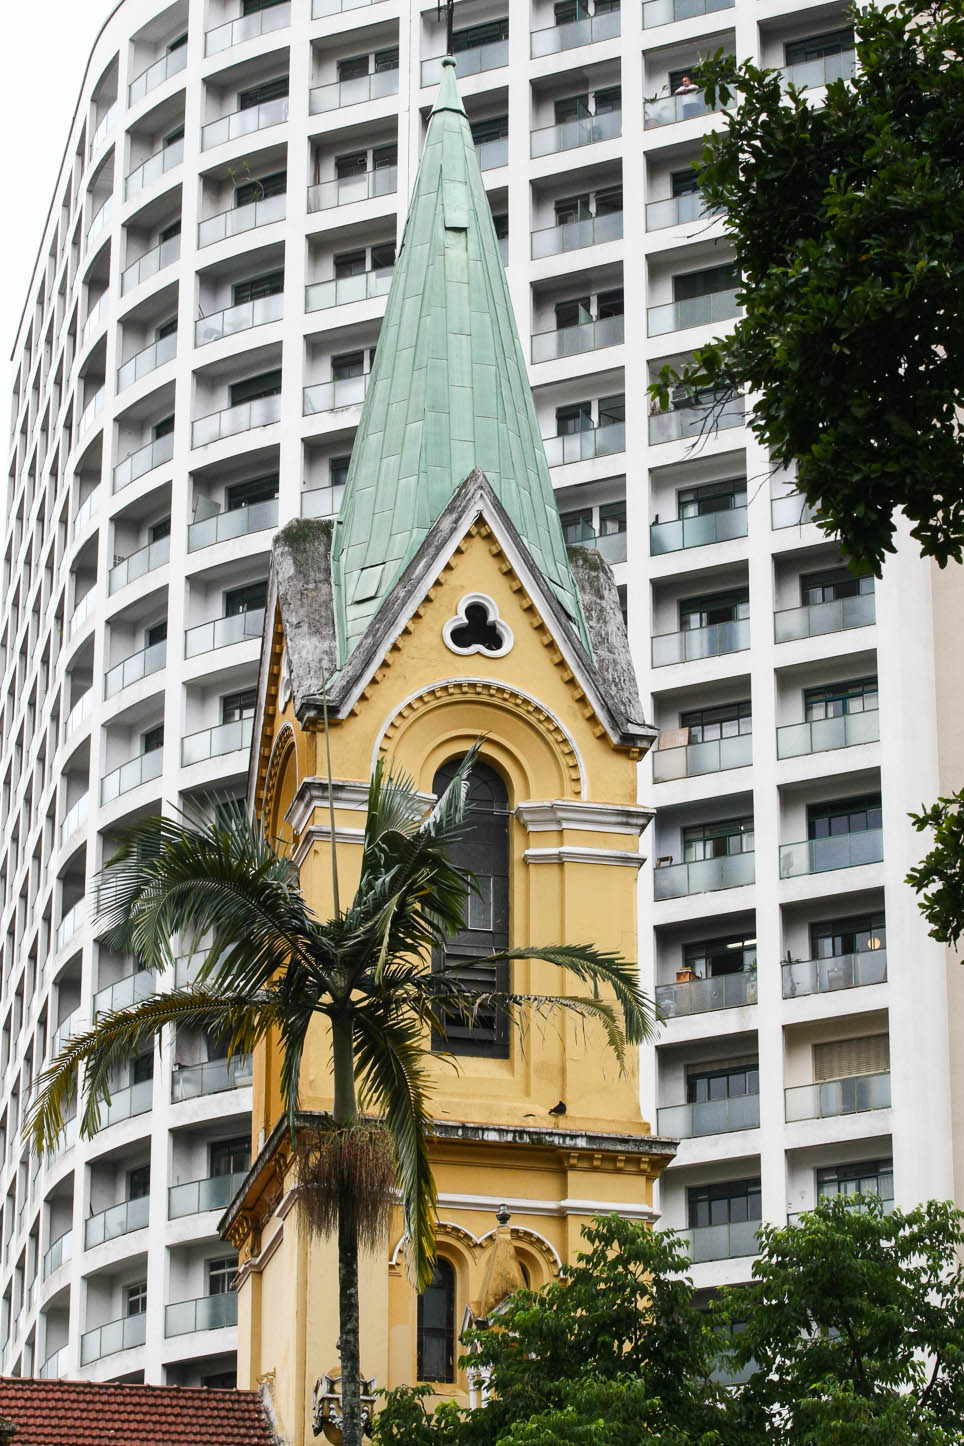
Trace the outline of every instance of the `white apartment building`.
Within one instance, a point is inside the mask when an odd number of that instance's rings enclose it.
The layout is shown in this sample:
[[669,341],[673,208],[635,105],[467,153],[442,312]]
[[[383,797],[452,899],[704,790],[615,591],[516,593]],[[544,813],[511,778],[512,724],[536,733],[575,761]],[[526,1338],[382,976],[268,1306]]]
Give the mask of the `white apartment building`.
[[[4,1372],[198,1384],[233,1380],[233,1259],[215,1225],[248,1161],[249,1071],[184,1035],[129,1065],[91,1142],[70,1127],[56,1157],[37,1164],[19,1130],[33,1078],[71,1030],[154,986],[94,933],[95,877],[121,824],[212,789],[229,796],[244,790],[271,537],[277,523],[336,510],[445,40],[433,0],[122,0],[106,20],[89,60],[16,342],[3,547],[0,1093],[0,1339]],[[682,357],[736,315],[736,278],[722,226],[702,212],[691,169],[711,116],[699,91],[676,93],[700,54],[720,46],[787,71],[813,91],[854,64],[845,4],[817,0],[460,0],[454,12],[459,75],[497,228],[569,540],[595,542],[617,571],[644,698],[663,735],[641,774],[641,797],[658,808],[640,878],[641,968],[668,1021],[643,1066],[644,1113],[681,1148],[659,1191],[664,1223],[690,1232],[699,1289],[749,1277],[756,1221],[783,1220],[832,1190],[872,1189],[902,1205],[954,1193],[947,964],[901,879],[923,848],[905,814],[947,787],[956,688],[949,628],[958,579],[940,579],[903,543],[878,587],[852,578],[745,426],[743,405],[682,396],[669,413],[651,416],[644,388],[665,360]]]

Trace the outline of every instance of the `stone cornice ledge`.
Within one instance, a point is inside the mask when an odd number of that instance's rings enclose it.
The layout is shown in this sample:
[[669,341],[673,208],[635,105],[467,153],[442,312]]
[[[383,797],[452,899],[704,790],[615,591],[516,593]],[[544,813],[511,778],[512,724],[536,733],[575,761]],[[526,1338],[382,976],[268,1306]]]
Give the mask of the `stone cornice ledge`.
[[[327,779],[316,776],[303,778],[300,782],[294,798],[286,813],[286,819],[296,834],[300,834],[309,821],[314,810],[319,807],[328,808],[328,788]],[[368,804],[369,786],[367,781],[333,779],[332,784],[332,801],[336,809],[366,813]],[[419,796],[425,804],[426,810],[436,802],[435,795],[422,792]]]
[[654,816],[655,809],[642,805],[619,805],[588,801],[556,799],[552,800],[520,802],[516,807],[515,814],[530,833],[563,830],[641,834]]
[[523,850],[523,858],[526,863],[535,864],[578,863],[639,868],[645,861],[645,856],[632,851],[586,846],[561,846],[563,847],[530,848]]

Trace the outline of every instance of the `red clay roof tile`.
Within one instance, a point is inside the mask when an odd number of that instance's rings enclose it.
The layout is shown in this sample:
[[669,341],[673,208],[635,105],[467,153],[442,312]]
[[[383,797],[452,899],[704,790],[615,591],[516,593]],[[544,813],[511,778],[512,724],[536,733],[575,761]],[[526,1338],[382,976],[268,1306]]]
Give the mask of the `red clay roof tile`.
[[275,1441],[257,1392],[200,1388],[0,1377],[0,1417],[9,1417],[17,1427],[14,1446],[274,1446]]

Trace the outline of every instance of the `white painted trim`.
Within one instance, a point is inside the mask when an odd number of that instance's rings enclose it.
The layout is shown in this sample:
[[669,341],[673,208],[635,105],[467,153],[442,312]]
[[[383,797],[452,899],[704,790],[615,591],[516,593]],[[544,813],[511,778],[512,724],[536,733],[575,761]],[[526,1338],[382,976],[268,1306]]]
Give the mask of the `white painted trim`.
[[[301,835],[297,849],[293,850],[291,856],[296,864],[300,867],[307,855],[312,844],[319,842],[331,843],[331,830],[329,824],[317,824],[306,828]],[[360,846],[364,843],[365,830],[360,828],[341,827],[335,826],[335,843],[346,843]]]
[[660,1214],[648,1205],[634,1205],[623,1202],[596,1201],[568,1197],[557,1201],[535,1200],[523,1197],[475,1195],[439,1192],[438,1207],[457,1210],[479,1210],[493,1213],[501,1205],[506,1205],[513,1215],[545,1215],[555,1218],[565,1218],[574,1214],[602,1214],[615,1213],[627,1219],[655,1222]]
[[581,863],[638,868],[646,861],[643,855],[629,851],[586,846],[582,847],[570,846],[563,846],[555,848],[529,848],[523,851],[523,861],[532,864],[557,863]]
[[[301,779],[285,818],[295,833],[301,833],[315,808],[328,808],[328,780],[317,775]],[[333,807],[340,810],[367,813],[369,786],[368,781],[333,779],[332,784]],[[437,800],[433,793],[418,791],[416,795],[425,806],[427,812]]]
[[578,800],[521,801],[515,808],[515,814],[530,833],[567,830],[614,833],[642,834],[653,817],[656,810],[642,805],[620,805]]

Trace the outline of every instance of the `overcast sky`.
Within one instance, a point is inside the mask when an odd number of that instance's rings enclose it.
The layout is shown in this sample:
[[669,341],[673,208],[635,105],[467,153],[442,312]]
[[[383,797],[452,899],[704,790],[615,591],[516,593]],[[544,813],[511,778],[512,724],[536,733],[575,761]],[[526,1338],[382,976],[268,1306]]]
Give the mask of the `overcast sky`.
[[9,408],[10,360],[17,328],[90,48],[103,22],[113,7],[113,0],[3,0],[3,45],[0,51],[0,140],[4,194],[2,241],[3,289],[0,298],[0,343],[4,373],[0,409],[5,419]]

